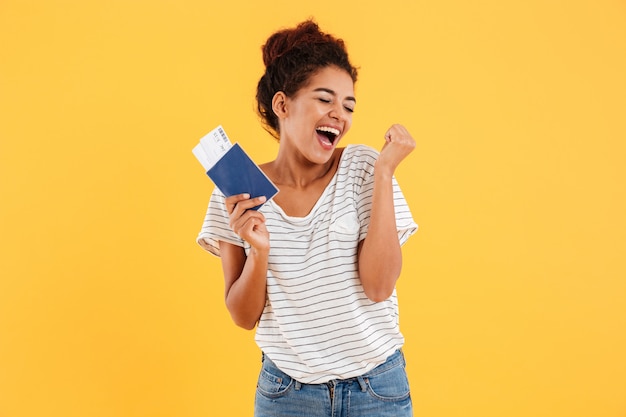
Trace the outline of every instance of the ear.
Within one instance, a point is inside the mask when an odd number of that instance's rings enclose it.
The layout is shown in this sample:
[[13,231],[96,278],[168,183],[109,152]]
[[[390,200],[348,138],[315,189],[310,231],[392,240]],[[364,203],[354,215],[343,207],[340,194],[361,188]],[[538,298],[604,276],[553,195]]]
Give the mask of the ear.
[[272,109],[273,111],[279,119],[286,117],[287,113],[287,97],[285,93],[279,90],[273,97],[272,102]]

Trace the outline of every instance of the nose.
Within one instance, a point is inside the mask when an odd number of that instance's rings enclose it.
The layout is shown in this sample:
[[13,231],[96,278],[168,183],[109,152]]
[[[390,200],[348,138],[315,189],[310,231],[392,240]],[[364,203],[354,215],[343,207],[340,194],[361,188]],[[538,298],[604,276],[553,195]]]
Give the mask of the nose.
[[330,109],[329,116],[332,118],[338,121],[340,120],[346,116],[346,111],[341,103],[337,103]]

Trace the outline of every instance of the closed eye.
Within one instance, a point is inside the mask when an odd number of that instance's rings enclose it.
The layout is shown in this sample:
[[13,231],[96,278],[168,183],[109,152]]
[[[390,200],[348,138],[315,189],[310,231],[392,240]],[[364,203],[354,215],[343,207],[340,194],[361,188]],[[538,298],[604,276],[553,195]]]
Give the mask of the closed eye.
[[[322,98],[318,98],[319,101],[328,104],[329,104],[333,101],[330,99]],[[354,112],[354,108],[348,106],[344,106],[344,109],[350,113],[352,113]]]

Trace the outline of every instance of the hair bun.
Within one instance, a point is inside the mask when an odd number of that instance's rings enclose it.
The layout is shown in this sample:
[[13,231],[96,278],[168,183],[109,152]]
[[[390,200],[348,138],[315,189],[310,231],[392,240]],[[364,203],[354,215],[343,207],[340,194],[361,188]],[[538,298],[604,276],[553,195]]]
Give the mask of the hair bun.
[[[311,44],[328,42],[333,40],[333,37],[320,31],[319,26],[312,20],[308,20],[299,24],[294,28],[284,29],[273,34],[262,47],[263,57],[263,61],[266,67],[271,65],[274,61],[292,50],[297,49],[304,44]],[[340,39],[339,42],[343,43]]]

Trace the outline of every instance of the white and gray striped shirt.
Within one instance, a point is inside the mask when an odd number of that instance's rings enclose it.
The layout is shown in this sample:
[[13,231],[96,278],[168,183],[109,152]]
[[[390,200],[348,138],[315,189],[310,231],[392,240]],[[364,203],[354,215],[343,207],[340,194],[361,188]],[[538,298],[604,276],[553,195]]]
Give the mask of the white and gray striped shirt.
[[[266,225],[270,235],[270,250],[267,277],[267,301],[256,331],[256,342],[261,349],[280,369],[302,383],[321,383],[358,376],[384,362],[386,358],[402,346],[404,339],[399,329],[397,296],[395,290],[390,298],[382,302],[374,303],[366,297],[359,279],[357,264],[357,245],[367,234],[372,201],[374,164],[378,154],[375,150],[363,145],[350,145],[344,150],[336,173],[309,214],[304,217],[289,217],[272,199],[260,209],[266,218]],[[198,242],[204,248],[219,257],[219,240],[243,247],[248,254],[250,246],[230,230],[223,195],[216,189],[212,195]],[[394,177],[393,184],[396,224],[401,245],[418,229],[403,195]]]

